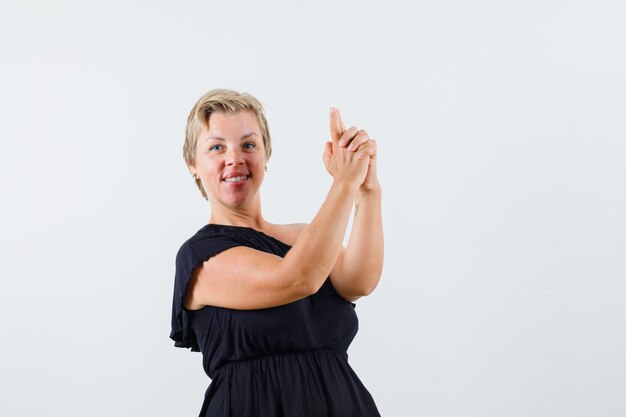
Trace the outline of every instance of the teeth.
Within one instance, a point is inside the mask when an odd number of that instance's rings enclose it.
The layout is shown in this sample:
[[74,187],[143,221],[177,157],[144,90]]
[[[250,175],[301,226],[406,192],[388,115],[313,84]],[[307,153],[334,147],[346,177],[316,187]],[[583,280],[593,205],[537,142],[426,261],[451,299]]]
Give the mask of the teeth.
[[231,182],[236,182],[241,181],[247,178],[247,176],[241,176],[237,177],[228,178],[224,181]]

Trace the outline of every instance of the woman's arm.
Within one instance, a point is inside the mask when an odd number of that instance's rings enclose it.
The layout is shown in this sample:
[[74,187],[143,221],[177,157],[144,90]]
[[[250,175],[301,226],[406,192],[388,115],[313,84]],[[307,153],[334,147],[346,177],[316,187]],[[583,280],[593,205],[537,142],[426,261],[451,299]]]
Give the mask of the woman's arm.
[[327,278],[336,260],[347,225],[354,199],[356,198],[358,184],[353,185],[343,182],[334,182],[327,197],[315,218],[302,232],[298,240],[284,257],[242,245],[231,247],[222,251],[206,260],[193,272],[184,302],[186,308],[195,310],[207,305],[244,310],[266,308],[282,305],[299,300],[317,292]]
[[347,248],[341,250],[337,261],[331,272],[330,277],[333,286],[342,297],[349,301],[354,301],[361,296],[369,295],[377,286],[381,278],[384,254],[384,247],[381,204],[382,192],[380,186],[369,191],[361,191],[356,200],[355,215]]
[[[359,189],[356,199],[355,216],[347,248],[342,248],[330,276],[333,286],[341,296],[349,301],[354,301],[364,295],[369,295],[376,287],[382,274],[384,248],[381,206],[382,192],[380,184],[377,178],[377,145],[375,140],[371,139],[366,131],[360,130],[352,140],[347,142],[340,142],[338,146],[345,147],[363,157],[370,157],[367,174]],[[331,132],[334,136],[341,135],[346,130],[339,114],[336,125],[331,125]],[[324,158],[325,162],[332,159],[332,147],[327,142]],[[330,175],[334,173],[329,170]]]

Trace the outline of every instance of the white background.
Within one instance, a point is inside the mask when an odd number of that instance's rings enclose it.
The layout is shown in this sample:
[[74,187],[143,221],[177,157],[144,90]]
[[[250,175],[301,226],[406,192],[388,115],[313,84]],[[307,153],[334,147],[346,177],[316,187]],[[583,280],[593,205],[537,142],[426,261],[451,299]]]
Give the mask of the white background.
[[584,1],[258,2],[44,2],[3,0],[0,7],[0,68],[1,280],[0,409],[1,416],[196,416],[209,380],[202,369],[201,354],[175,348],[169,337],[175,254],[181,243],[207,222],[211,211],[198,192],[181,156],[187,114],[200,95],[217,86],[252,93],[265,105],[275,148],[262,191],[263,213],[271,223],[311,222],[329,189],[330,179],[322,164],[323,142],[329,138],[328,108],[339,107],[347,124],[365,129],[378,141],[385,235],[385,268],[376,292],[356,302],[361,328],[349,350],[351,364],[385,416],[624,416],[626,412],[626,164],[626,98],[625,9],[622,2]]

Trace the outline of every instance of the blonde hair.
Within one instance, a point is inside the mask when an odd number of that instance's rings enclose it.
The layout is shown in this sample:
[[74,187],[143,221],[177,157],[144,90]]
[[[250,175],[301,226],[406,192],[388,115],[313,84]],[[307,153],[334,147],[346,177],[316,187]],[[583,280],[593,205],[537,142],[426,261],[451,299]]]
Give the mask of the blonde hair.
[[[266,160],[269,160],[271,153],[271,140],[267,121],[261,103],[254,97],[247,93],[240,93],[236,91],[227,89],[213,89],[202,96],[196,103],[189,114],[185,131],[185,141],[183,147],[183,156],[188,166],[195,166],[195,155],[198,136],[203,128],[208,128],[209,119],[211,114],[215,112],[221,112],[229,114],[233,114],[239,111],[250,111],[255,117],[261,131],[262,138],[266,153]],[[195,182],[205,200],[209,200],[199,178],[195,178]]]

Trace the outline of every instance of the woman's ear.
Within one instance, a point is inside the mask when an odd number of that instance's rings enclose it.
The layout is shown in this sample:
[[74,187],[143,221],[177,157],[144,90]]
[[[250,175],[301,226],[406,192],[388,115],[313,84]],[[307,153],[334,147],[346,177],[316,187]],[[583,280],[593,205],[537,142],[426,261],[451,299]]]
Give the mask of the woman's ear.
[[188,168],[193,178],[196,179],[198,174],[196,168],[193,166],[188,166]]

